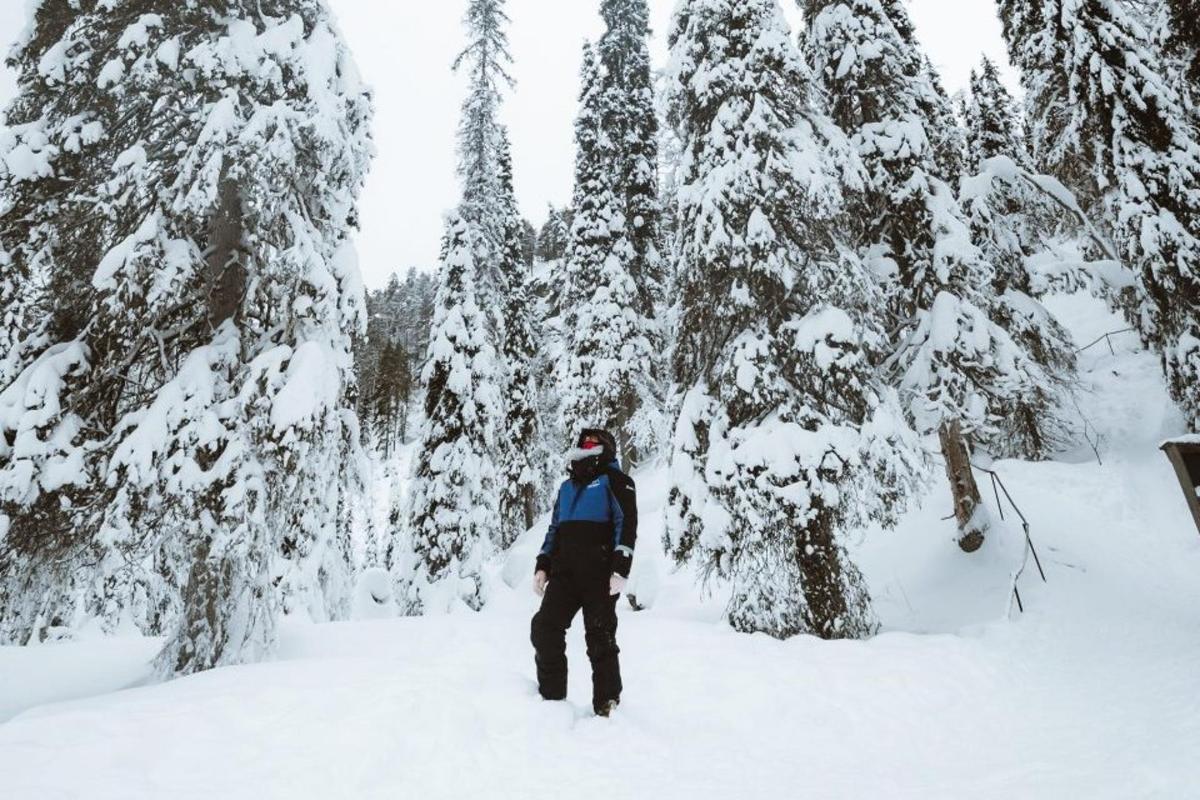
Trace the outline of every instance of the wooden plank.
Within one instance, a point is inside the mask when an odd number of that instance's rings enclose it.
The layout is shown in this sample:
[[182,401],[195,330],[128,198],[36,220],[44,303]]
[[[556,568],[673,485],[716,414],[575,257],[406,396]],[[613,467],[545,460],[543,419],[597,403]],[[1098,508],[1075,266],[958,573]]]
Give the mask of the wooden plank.
[[1184,494],[1198,531],[1200,534],[1200,497],[1197,493],[1197,487],[1200,483],[1200,445],[1172,443],[1168,442],[1162,448],[1172,463]]

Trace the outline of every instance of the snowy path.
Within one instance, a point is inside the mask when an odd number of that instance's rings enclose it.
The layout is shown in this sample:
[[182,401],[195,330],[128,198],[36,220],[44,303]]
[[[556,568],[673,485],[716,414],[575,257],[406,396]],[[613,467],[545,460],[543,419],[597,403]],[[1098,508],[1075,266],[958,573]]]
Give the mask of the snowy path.
[[[607,798],[905,798],[1187,799],[1200,794],[1200,543],[1157,442],[1174,424],[1152,359],[1141,353],[1088,354],[1088,379],[1102,392],[1084,400],[1085,410],[1107,437],[1103,467],[1088,452],[1051,464],[1000,463],[997,467],[1031,521],[1050,581],[1043,586],[1032,570],[1020,582],[1028,613],[1003,621],[1014,529],[974,558],[956,552],[941,488],[894,533],[868,536],[858,551],[888,632],[866,642],[787,641],[735,634],[720,622],[719,602],[698,603],[689,575],[666,575],[652,611],[620,611],[626,700],[613,720],[592,718],[581,630],[571,631],[571,699],[563,705],[536,699],[527,625],[536,603],[523,583],[511,592],[497,579],[495,601],[484,614],[315,626],[290,624],[275,663],[218,671],[174,683],[103,694],[138,681],[155,643],[134,639],[0,650],[0,719],[18,715],[0,726],[0,798]],[[1065,303],[1058,311],[1083,331],[1112,322],[1089,305]],[[648,506],[661,502],[661,480],[643,480]]]

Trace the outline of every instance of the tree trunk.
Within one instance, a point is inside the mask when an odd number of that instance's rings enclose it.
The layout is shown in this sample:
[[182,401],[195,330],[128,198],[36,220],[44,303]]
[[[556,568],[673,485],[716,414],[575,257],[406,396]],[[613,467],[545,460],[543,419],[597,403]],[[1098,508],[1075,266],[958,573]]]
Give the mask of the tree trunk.
[[977,552],[983,544],[988,527],[988,521],[982,505],[982,498],[972,471],[969,449],[963,436],[959,420],[943,423],[939,431],[940,444],[953,497],[955,515],[959,530],[959,544],[963,551],[969,553]]
[[243,234],[242,205],[237,185],[231,178],[224,176],[219,187],[218,204],[210,221],[208,253],[207,295],[210,324],[215,331],[225,320],[236,317],[246,292],[247,274],[240,255]]
[[536,516],[535,500],[533,488],[529,486],[524,486],[522,493],[523,495],[522,502],[524,514],[524,530],[527,531],[533,527],[535,522]]

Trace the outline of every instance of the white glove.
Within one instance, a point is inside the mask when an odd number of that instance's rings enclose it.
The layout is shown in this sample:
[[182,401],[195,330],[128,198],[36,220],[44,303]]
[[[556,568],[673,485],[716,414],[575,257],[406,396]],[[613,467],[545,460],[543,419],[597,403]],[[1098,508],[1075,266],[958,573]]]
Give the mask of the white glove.
[[533,590],[538,597],[544,596],[548,582],[548,577],[546,572],[538,570],[535,574],[533,582]]
[[626,587],[628,581],[627,578],[620,576],[619,574],[613,573],[610,578],[610,596],[617,596],[623,593]]

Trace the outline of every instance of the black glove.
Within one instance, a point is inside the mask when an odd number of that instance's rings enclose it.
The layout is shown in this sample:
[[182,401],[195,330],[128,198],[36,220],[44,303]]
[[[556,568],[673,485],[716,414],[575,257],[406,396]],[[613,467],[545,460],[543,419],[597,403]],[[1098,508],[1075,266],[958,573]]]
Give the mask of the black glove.
[[539,554],[536,560],[535,573],[540,572],[545,572],[548,577],[551,575],[551,561],[550,556],[543,554]]
[[612,572],[624,578],[628,578],[631,570],[632,562],[632,556],[625,551],[617,550],[612,555],[611,562]]

